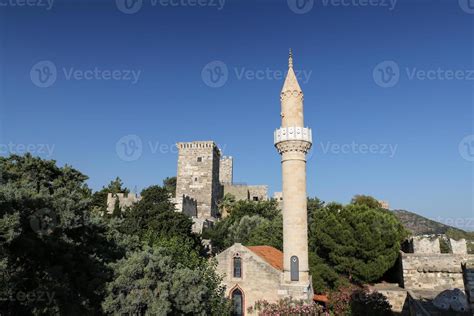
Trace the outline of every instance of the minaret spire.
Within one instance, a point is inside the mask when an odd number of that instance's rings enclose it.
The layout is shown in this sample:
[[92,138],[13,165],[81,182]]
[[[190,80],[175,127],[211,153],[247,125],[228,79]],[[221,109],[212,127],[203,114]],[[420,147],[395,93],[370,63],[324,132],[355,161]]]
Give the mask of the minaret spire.
[[292,50],[290,47],[289,52],[289,63],[288,67],[291,68],[293,68],[293,57]]
[[283,87],[281,92],[289,91],[293,91],[302,92],[300,87],[295,73],[293,69],[293,54],[291,49],[291,47],[289,51],[288,66],[288,70]]
[[289,69],[280,95],[281,107],[281,127],[274,132],[274,144],[281,156],[282,168],[283,218],[283,239],[284,269],[281,287],[290,289],[293,297],[310,301],[312,297],[311,280],[309,273],[308,244],[306,176],[306,155],[312,146],[312,133],[310,128],[304,127],[303,102],[303,93],[300,88],[293,68],[293,57],[291,49],[289,55]]

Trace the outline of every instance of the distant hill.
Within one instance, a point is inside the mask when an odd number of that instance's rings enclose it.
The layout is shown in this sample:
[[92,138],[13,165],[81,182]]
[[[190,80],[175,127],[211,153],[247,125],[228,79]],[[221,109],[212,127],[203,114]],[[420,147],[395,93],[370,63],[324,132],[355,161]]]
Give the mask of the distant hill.
[[409,230],[413,235],[434,234],[444,234],[452,238],[457,239],[464,238],[470,240],[474,240],[474,232],[467,232],[463,230],[434,221],[422,216],[415,213],[404,210],[393,210],[393,212],[398,218],[407,230]]

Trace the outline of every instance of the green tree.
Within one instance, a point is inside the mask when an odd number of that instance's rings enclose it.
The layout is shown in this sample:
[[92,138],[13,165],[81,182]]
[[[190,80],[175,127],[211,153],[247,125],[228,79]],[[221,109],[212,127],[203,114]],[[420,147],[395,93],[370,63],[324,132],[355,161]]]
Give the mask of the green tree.
[[0,264],[2,271],[0,282],[2,289],[7,289],[13,297],[20,292],[32,295],[49,295],[49,299],[21,300],[9,299],[0,301],[0,313],[7,315],[27,315],[40,314],[85,315],[100,313],[100,308],[105,290],[105,285],[112,273],[107,264],[121,257],[126,251],[115,244],[108,234],[108,229],[104,222],[90,213],[91,191],[85,183],[87,177],[70,166],[58,167],[55,162],[33,157],[28,154],[24,156],[13,155],[7,158],[0,157],[0,166],[2,182],[0,187]]
[[267,245],[283,251],[283,225],[282,216],[280,215],[271,220],[265,220],[256,227],[251,231],[247,241],[246,245],[252,246],[257,245]]
[[329,204],[323,209],[313,214],[318,217],[314,219],[311,230],[312,234],[309,239],[310,248],[328,264],[334,267],[337,272],[347,275],[351,279],[361,282],[370,282],[379,279],[387,270],[393,266],[397,258],[402,240],[406,237],[406,233],[400,222],[390,211],[370,208],[365,204],[352,204],[344,206],[337,204]]
[[241,243],[245,245],[248,244],[249,239],[251,234],[257,227],[265,222],[270,222],[259,215],[250,216],[245,214],[239,221],[232,224],[229,228],[229,237],[231,243]]
[[[145,249],[139,252],[135,252],[115,264],[115,276],[113,281],[107,285],[107,296],[103,304],[104,311],[109,314],[118,315],[126,314],[133,315],[224,315],[228,313],[228,304],[224,298],[224,289],[220,284],[220,279],[215,273],[212,265],[205,261],[201,261],[198,268],[194,267],[190,268],[184,252],[179,249],[182,245],[175,245],[171,251],[168,244],[167,248],[158,247]],[[169,254],[177,254],[182,259],[177,261]]]
[[328,291],[339,288],[342,285],[346,285],[347,281],[336,272],[336,271],[314,252],[309,252],[309,261],[310,273],[312,278],[313,288],[316,293],[325,293]]
[[229,212],[235,204],[236,200],[235,196],[227,192],[218,204],[218,207],[220,211],[221,216],[225,218],[226,217],[229,215]]
[[[281,249],[282,233],[281,212],[276,201],[238,201],[236,202],[227,204],[229,215],[204,231],[202,238],[211,240],[213,252],[218,253],[229,247],[235,242],[239,242],[249,245],[255,245],[259,242],[264,242],[268,241],[277,246]],[[228,196],[229,200],[233,197]],[[271,234],[277,234],[272,237]],[[237,239],[233,238],[238,235]],[[247,224],[251,226],[246,227]]]
[[107,197],[109,193],[124,193],[128,194],[130,191],[128,188],[124,187],[122,180],[117,176],[116,179],[111,181],[108,185],[103,187],[100,191],[94,192],[92,196],[92,210],[100,214],[105,214],[107,209]]
[[358,205],[365,205],[370,208],[375,209],[381,208],[381,205],[379,201],[373,197],[365,195],[356,195],[352,198],[351,203],[351,204]]
[[177,178],[175,177],[168,177],[163,180],[163,187],[171,196],[175,197],[176,195],[176,188]]
[[129,235],[134,235],[139,237],[141,241],[151,246],[157,241],[163,238],[181,237],[186,239],[193,243],[197,249],[204,251],[199,237],[192,232],[192,228],[193,222],[189,217],[181,213],[175,211],[175,205],[170,201],[167,189],[157,186],[150,186],[141,192],[142,199],[131,207],[129,211],[123,213],[124,219],[122,226],[122,232]]

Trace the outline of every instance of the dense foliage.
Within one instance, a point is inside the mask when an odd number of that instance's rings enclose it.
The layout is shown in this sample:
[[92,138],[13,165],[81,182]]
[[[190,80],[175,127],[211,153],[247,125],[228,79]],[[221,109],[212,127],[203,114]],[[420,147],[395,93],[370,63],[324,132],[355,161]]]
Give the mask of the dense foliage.
[[218,253],[235,243],[241,243],[245,245],[269,245],[281,250],[283,242],[282,217],[276,201],[236,201],[233,197],[228,195],[222,204],[220,203],[222,213],[224,208],[228,216],[222,219],[211,228],[203,231],[203,239],[211,239],[214,253]]
[[388,210],[372,208],[364,204],[352,204],[345,206],[337,204],[329,204],[324,208],[316,213],[317,218],[313,221],[309,243],[312,251],[322,258],[339,273],[346,275],[351,279],[360,282],[372,282],[382,277],[385,272],[393,266],[398,256],[401,244],[406,236],[405,230],[393,214]]
[[99,216],[104,212],[107,193],[127,192],[119,178],[94,195],[85,183],[87,177],[69,166],[58,167],[54,161],[48,161],[26,155],[0,158],[0,265],[2,273],[0,277],[0,314],[5,315],[85,315],[134,313],[138,315],[174,313],[185,315],[221,315],[227,313],[228,305],[212,264],[204,257],[200,238],[191,232],[191,221],[185,216],[174,211],[174,207],[169,201],[169,189],[153,186],[143,191],[141,201],[117,217]]

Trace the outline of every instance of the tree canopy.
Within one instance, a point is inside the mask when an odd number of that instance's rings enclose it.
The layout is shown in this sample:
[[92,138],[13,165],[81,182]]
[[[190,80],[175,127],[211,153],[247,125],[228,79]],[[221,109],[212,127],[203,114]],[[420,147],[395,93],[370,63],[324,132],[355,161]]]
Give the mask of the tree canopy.
[[141,315],[168,312],[178,314],[222,315],[226,313],[227,304],[222,291],[219,278],[202,250],[200,237],[191,232],[192,221],[182,214],[175,212],[167,189],[157,186],[150,187],[142,191],[142,200],[126,211],[123,218],[100,217],[97,207],[104,207],[106,199],[104,192],[127,192],[119,178],[115,180],[98,194],[93,194],[86,184],[87,176],[69,166],[58,167],[55,162],[26,155],[0,158],[0,265],[1,269],[0,286],[8,292],[1,292],[0,311],[1,315],[78,315],[119,314],[136,311]]

